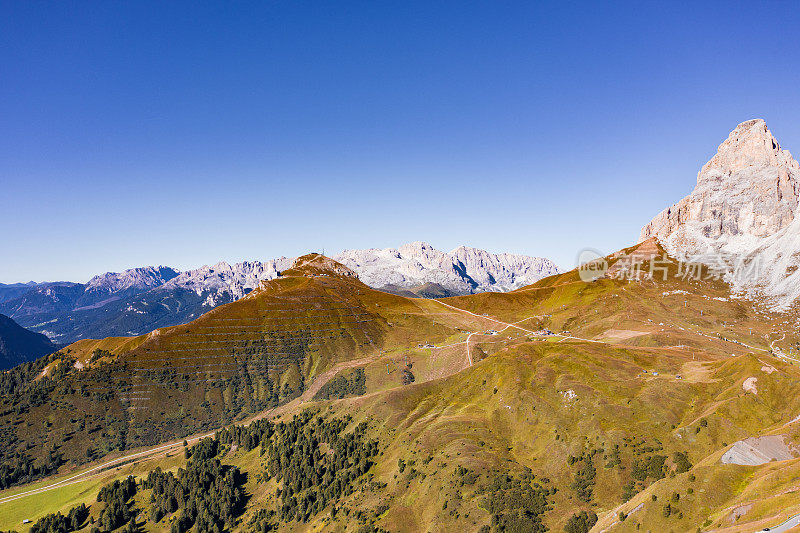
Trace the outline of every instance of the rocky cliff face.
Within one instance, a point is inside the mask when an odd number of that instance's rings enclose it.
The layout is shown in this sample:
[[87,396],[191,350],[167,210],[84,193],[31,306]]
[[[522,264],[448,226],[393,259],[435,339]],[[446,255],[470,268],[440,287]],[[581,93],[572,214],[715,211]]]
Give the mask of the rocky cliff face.
[[225,262],[220,262],[211,266],[207,265],[197,269],[184,272],[156,289],[161,292],[177,290],[187,290],[205,298],[206,305],[212,307],[219,304],[237,300],[258,286],[261,281],[266,281],[276,278],[281,271],[291,267],[294,263],[294,259],[280,258],[263,262],[257,261],[237,263],[232,265]]
[[800,194],[800,167],[789,152],[782,149],[762,119],[740,123],[719,147],[717,152],[698,174],[696,187],[691,194],[658,215],[641,230],[640,241],[655,236],[671,254],[683,258],[694,258],[707,263],[725,263],[734,290],[753,296],[766,295],[774,308],[785,309],[800,296],[800,284],[788,279],[800,265],[796,252],[800,241],[800,222],[796,216]]
[[368,285],[378,288],[390,287],[408,289],[428,284],[440,285],[451,294],[467,294],[476,292],[512,290],[558,272],[556,265],[548,259],[509,254],[494,254],[481,250],[462,246],[448,253],[442,252],[423,242],[415,242],[393,249],[346,250],[334,258],[358,273],[360,279]]
[[163,284],[179,275],[179,272],[171,268],[162,266],[156,267],[149,266],[126,270],[120,273],[111,272],[100,275],[94,277],[87,283],[85,288],[86,292],[95,292],[112,294],[132,289],[137,290],[146,290]]

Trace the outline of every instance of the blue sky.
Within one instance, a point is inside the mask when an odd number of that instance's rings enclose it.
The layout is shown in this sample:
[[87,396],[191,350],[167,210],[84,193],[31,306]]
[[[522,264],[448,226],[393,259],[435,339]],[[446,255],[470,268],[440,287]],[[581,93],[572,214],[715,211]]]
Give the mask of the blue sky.
[[0,282],[65,279],[83,281],[96,273],[155,263],[186,269],[221,260],[265,259],[321,250],[393,246],[422,239],[445,251],[461,245],[551,257],[563,267],[573,267],[577,251],[588,245],[608,252],[634,243],[640,227],[659,211],[692,190],[698,170],[738,122],[762,116],[784,147],[800,152],[800,11],[793,3],[669,3],[397,2],[3,2],[0,10]]

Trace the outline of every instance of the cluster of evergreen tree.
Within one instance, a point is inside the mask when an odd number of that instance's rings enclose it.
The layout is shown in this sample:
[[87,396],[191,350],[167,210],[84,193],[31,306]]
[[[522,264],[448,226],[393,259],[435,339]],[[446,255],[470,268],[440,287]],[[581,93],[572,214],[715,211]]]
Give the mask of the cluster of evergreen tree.
[[598,520],[597,514],[591,511],[582,511],[579,513],[573,514],[564,527],[564,531],[567,533],[588,533]]
[[36,461],[28,455],[12,448],[4,452],[0,450],[0,489],[4,489],[17,484],[28,483],[40,478],[54,473],[64,462],[61,454],[54,450],[49,451],[46,457],[42,460]]
[[506,474],[499,474],[494,477],[486,488],[487,495],[483,503],[484,508],[492,515],[491,522],[494,531],[542,533],[548,530],[542,521],[543,515],[552,508],[548,497],[556,492],[556,488],[547,488],[535,481],[535,477],[530,470],[526,469],[520,478],[513,477]]
[[247,426],[234,425],[217,432],[216,439],[221,445],[235,445],[243,448],[248,452],[260,446],[262,447],[262,456],[266,448],[266,446],[274,433],[275,429],[275,425],[267,420],[262,419],[253,422]]
[[287,423],[281,422],[275,426],[275,433],[268,445],[268,474],[282,481],[280,519],[287,522],[294,520],[305,522],[313,515],[323,510],[327,505],[353,493],[356,480],[367,472],[372,465],[372,458],[378,454],[378,441],[364,439],[367,423],[361,423],[351,433],[343,433],[351,421],[351,418],[326,420],[316,416],[313,411],[307,410]]
[[353,493],[356,481],[372,467],[372,459],[379,453],[378,442],[364,437],[367,427],[366,423],[360,423],[352,432],[344,433],[352,421],[351,417],[328,419],[321,418],[316,411],[310,409],[293,417],[292,421],[275,424],[266,420],[255,421],[248,426],[233,426],[218,432],[215,439],[223,446],[240,446],[249,451],[260,446],[262,455],[267,454],[267,475],[283,482],[280,491],[281,505],[276,517],[269,513],[259,513],[260,518],[248,526],[250,530],[259,532],[269,531],[277,525],[277,521],[289,522],[295,520],[304,522],[336,501]]
[[[168,366],[143,371],[136,375],[144,381],[151,381],[178,405],[188,406],[179,424],[167,418],[161,420],[130,416],[116,402],[121,393],[130,391],[132,370],[125,361],[116,360],[78,372],[74,367],[75,360],[67,350],[43,357],[0,374],[0,490],[51,475],[67,460],[82,464],[112,450],[125,450],[131,446],[153,444],[232,420],[244,412],[258,412],[298,396],[304,389],[302,371],[298,380],[281,388],[270,379],[269,369],[278,369],[279,373],[291,367],[300,370],[308,340],[302,332],[295,335],[281,336],[245,348],[235,358],[238,365],[230,379],[205,383]],[[201,410],[184,394],[192,389],[219,390],[226,401],[206,405]],[[48,434],[56,436],[53,440],[59,443],[79,436],[89,441],[85,448],[65,446],[64,459],[58,454],[48,454]],[[45,405],[59,420],[58,424],[35,418],[30,414]],[[108,351],[95,350],[90,359],[111,358]],[[76,413],[82,413],[73,425],[61,423]],[[91,401],[104,409],[87,410],[86,405]]]
[[[6,410],[3,415],[12,415],[22,420],[32,409],[49,403],[51,394],[56,388],[58,382],[72,370],[74,360],[65,360],[54,367],[47,376],[39,378],[45,367],[63,355],[55,353],[18,366],[5,372],[0,372],[0,396],[3,400],[3,406]],[[64,462],[60,454],[53,450],[48,451],[47,455],[36,461],[26,453],[17,448],[19,443],[14,424],[0,429],[0,490],[14,485],[27,483],[54,473]]]
[[218,532],[233,526],[235,517],[243,510],[244,496],[242,489],[243,477],[235,466],[222,465],[217,455],[220,449],[219,440],[206,438],[186,452],[188,461],[185,469],[179,469],[176,475],[171,472],[165,473],[159,468],[149,473],[148,477],[142,482],[142,489],[152,489],[149,516],[156,523],[169,513],[181,510],[172,526],[172,533],[183,533],[195,526],[197,533]]
[[96,361],[101,358],[112,358],[112,353],[106,350],[98,348],[93,351],[89,361],[90,364]]
[[277,530],[278,526],[275,519],[275,510],[259,509],[251,518],[247,525],[246,531],[249,533],[268,533]]
[[98,493],[97,500],[106,504],[102,510],[99,517],[98,523],[100,531],[112,531],[126,524],[134,521],[136,512],[128,502],[137,493],[137,486],[134,477],[130,476],[122,481],[117,480],[110,484],[103,487]]
[[325,399],[336,398],[340,399],[349,396],[359,396],[366,393],[366,375],[363,368],[358,368],[348,373],[339,374],[322,386],[313,399]]
[[631,470],[631,474],[634,479],[640,481],[645,481],[648,477],[657,480],[665,477],[665,471],[664,464],[667,458],[667,456],[656,454],[654,455],[649,455],[641,459],[635,459],[632,464]]
[[593,458],[595,454],[602,450],[597,449],[590,452],[585,452],[581,455],[576,457],[570,456],[567,463],[571,465],[581,463],[574,476],[574,480],[570,487],[576,492],[579,499],[586,502],[591,502],[593,495],[593,489],[595,484],[596,472],[594,465]]
[[689,459],[687,452],[675,452],[673,455],[673,461],[676,467],[675,473],[678,474],[688,472],[692,468],[692,464]]
[[38,520],[30,529],[30,533],[69,533],[80,530],[89,514],[89,510],[84,503],[71,509],[66,517],[59,512],[47,515]]

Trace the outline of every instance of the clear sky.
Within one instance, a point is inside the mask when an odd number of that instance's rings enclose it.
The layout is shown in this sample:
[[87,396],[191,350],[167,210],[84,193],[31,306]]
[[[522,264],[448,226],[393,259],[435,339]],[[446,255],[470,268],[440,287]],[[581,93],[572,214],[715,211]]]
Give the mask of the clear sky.
[[654,215],[692,190],[698,170],[738,122],[762,116],[784,147],[800,152],[800,14],[796,3],[678,2],[583,3],[497,2],[34,2],[0,2],[0,282],[87,279],[94,274],[153,263],[188,269],[208,263],[289,256],[322,249],[331,254],[346,248],[387,247],[422,239],[445,251],[460,245],[550,257],[563,267],[573,267],[577,251],[586,245],[610,252],[635,242],[640,228]]

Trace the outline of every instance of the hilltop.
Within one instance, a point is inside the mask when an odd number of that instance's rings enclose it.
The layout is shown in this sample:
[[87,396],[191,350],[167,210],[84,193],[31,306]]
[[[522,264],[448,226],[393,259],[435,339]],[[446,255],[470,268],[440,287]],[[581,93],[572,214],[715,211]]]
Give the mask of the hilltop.
[[[232,264],[224,261],[181,272],[168,267],[143,267],[95,276],[86,284],[65,282],[0,285],[0,313],[5,313],[25,327],[46,335],[56,342],[67,344],[81,339],[140,335],[156,329],[189,322],[217,306],[239,300],[264,282],[274,279],[293,265],[295,259],[282,257],[265,261],[248,261]],[[334,258],[352,269],[371,287],[408,296],[439,297],[486,291],[507,291],[557,272],[555,265],[547,259],[509,254],[494,254],[473,248],[461,247],[446,255],[424,243],[412,243],[395,250],[348,250]]]

